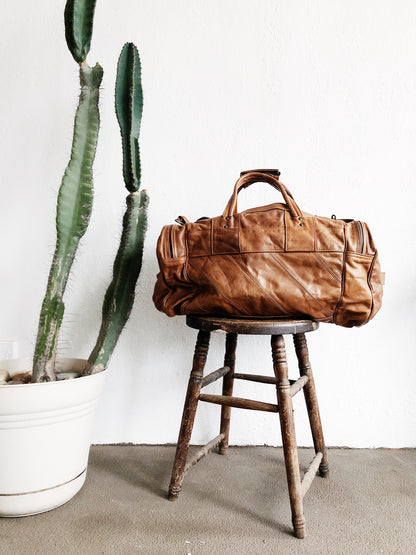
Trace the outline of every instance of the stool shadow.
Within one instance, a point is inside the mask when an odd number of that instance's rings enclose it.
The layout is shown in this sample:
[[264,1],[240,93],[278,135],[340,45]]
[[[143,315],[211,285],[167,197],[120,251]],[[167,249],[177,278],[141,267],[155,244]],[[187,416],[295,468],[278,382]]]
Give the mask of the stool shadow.
[[[221,507],[235,514],[239,514],[246,519],[254,520],[261,523],[268,528],[273,528],[284,534],[293,535],[293,528],[286,525],[271,517],[267,517],[260,512],[246,506],[242,504],[238,504],[234,501],[226,498],[219,493],[205,492],[195,492],[195,490],[190,494],[197,498],[202,503],[206,503],[208,502],[213,506]],[[282,489],[282,490],[276,493],[276,498],[288,503],[289,503],[287,491]],[[275,507],[271,503],[269,507],[264,509],[264,511],[273,514]],[[270,486],[266,489],[270,492]],[[189,490],[186,494],[189,495]],[[257,495],[261,495],[259,492]]]
[[[273,528],[284,534],[293,535],[293,528],[267,515],[273,515],[276,511],[277,504],[286,503],[290,523],[290,508],[288,495],[284,459],[280,460],[275,454],[268,454],[261,459],[262,470],[251,467],[252,472],[257,473],[259,480],[255,490],[252,494],[256,501],[249,504],[245,501],[240,502],[241,497],[233,498],[227,495],[227,490],[219,490],[213,491],[205,486],[205,482],[194,477],[191,484],[189,479],[184,481],[184,490],[180,495],[187,496],[192,495],[200,504],[209,503],[215,507],[220,507],[239,514],[246,519],[256,520],[269,528]],[[227,473],[231,471],[224,466],[223,476],[219,474],[217,465],[215,465],[216,476],[219,486],[228,482]],[[210,458],[217,457],[224,458],[213,451],[206,459],[199,462],[196,467],[210,464]],[[233,452],[227,454],[225,460],[232,465],[233,461]],[[242,491],[245,486],[242,475],[241,483],[234,490]],[[255,505],[260,506],[261,500],[265,503],[261,509],[254,509]],[[232,471],[233,479],[238,478],[236,471]],[[247,468],[250,468],[250,464],[247,460]],[[195,467],[194,472],[198,472]]]
[[[92,452],[89,464],[91,471],[98,474],[102,473],[109,474],[116,476],[135,487],[145,489],[161,498],[167,498],[174,453],[166,453],[166,455],[161,457],[153,457],[149,460],[143,460],[143,458],[133,446],[117,446],[117,453],[102,448],[98,451]],[[125,447],[125,454],[119,451]],[[122,464],[119,463],[122,458]]]
[[[240,498],[233,498],[227,497],[227,490],[210,490],[203,480],[199,480],[197,475],[198,469],[210,464],[209,459],[213,457],[223,457],[215,453],[211,453],[206,460],[200,461],[192,471],[193,479],[184,480],[184,488],[178,500],[172,504],[167,501],[168,489],[174,457],[174,451],[158,447],[157,456],[153,453],[145,455],[133,446],[127,445],[113,449],[102,446],[97,450],[92,449],[89,465],[90,471],[107,483],[107,475],[118,477],[135,488],[146,490],[150,493],[165,500],[174,509],[176,503],[181,504],[186,501],[186,497],[191,496],[202,506],[209,504],[213,507],[223,508],[228,512],[239,514],[246,519],[254,520],[269,528],[273,528],[286,535],[293,535],[292,528],[266,515],[274,515],[277,503],[289,503],[285,478],[285,472],[284,461],[272,455],[266,454],[261,464],[263,471],[251,469],[258,474],[259,481],[255,491],[255,503],[238,502]],[[217,472],[218,485],[227,484],[227,473],[231,470],[224,465],[221,475]],[[232,464],[232,452],[224,459]],[[259,500],[264,500],[264,506],[260,509],[256,509],[262,501]],[[243,480],[238,488],[240,492],[244,486]],[[218,471],[217,464],[213,469]],[[238,476],[233,472],[233,478]]]

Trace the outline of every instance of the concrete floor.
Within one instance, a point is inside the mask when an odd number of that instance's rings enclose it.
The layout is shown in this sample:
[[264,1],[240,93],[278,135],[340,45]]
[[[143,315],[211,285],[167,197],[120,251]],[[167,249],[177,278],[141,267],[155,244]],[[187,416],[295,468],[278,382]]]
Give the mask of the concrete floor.
[[[416,554],[416,450],[373,450],[329,449],[330,477],[315,479],[305,499],[307,538],[299,541],[292,536],[289,505],[282,450],[270,447],[232,447],[226,457],[211,453],[185,476],[183,492],[175,503],[167,502],[166,497],[174,451],[171,446],[94,446],[91,451],[89,471],[85,486],[77,496],[67,504],[48,513],[17,519],[0,519],[0,553],[9,555],[20,554],[130,554],[161,555],[236,554],[241,555],[266,554]],[[313,457],[312,449],[300,449],[301,468],[305,468]]]

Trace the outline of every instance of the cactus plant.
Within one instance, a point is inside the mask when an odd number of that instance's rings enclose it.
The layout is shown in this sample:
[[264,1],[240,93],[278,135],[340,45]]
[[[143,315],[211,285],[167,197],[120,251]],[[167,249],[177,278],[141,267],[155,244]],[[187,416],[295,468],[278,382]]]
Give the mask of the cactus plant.
[[[64,313],[63,297],[71,268],[80,240],[87,228],[91,214],[93,195],[92,168],[95,156],[99,127],[98,98],[103,71],[99,63],[92,68],[85,62],[90,46],[96,0],[67,0],[65,11],[65,24],[67,45],[75,60],[80,66],[81,95],[75,117],[71,156],[62,181],[58,197],[56,222],[57,240],[40,317],[32,371],[32,383],[56,380],[55,363],[58,336]],[[123,230],[120,244],[113,268],[113,279],[104,298],[102,324],[96,344],[89,358],[84,374],[90,374],[106,368],[120,333],[131,312],[136,282],[141,269],[144,238],[147,226],[147,211],[148,199],[146,191],[140,191],[140,162],[138,141],[143,103],[142,96],[140,58],[137,49],[131,42],[124,46],[119,60],[116,89],[116,109],[122,135],[123,151],[123,173],[126,186],[130,193],[127,199],[127,207],[123,222]]]
[[[56,217],[56,245],[40,315],[32,372],[26,372],[26,361],[6,361],[0,386],[4,421],[11,423],[0,428],[0,447],[2,452],[0,490],[0,516],[24,516],[50,510],[66,502],[79,491],[85,480],[93,412],[104,378],[100,371],[107,367],[120,333],[130,314],[134,299],[135,285],[141,269],[147,221],[148,197],[146,191],[140,190],[141,174],[138,142],[143,104],[139,53],[132,43],[124,45],[118,64],[116,88],[116,111],[122,135],[124,180],[129,193],[126,200],[127,206],[123,220],[121,240],[113,267],[113,277],[104,298],[101,326],[95,346],[87,362],[77,358],[60,360],[58,374],[55,368],[58,337],[64,314],[64,299],[66,286],[79,243],[88,227],[93,203],[93,168],[100,123],[98,104],[103,71],[99,64],[91,67],[85,62],[90,47],[96,0],[67,0],[65,10],[66,43],[79,67],[81,89],[74,122],[71,155],[59,188]],[[70,381],[52,382],[71,378],[80,378]],[[21,371],[15,373],[15,364]],[[36,382],[33,387],[28,381]],[[6,369],[12,370],[12,377]]]
[[65,9],[65,20],[67,44],[74,58],[80,65],[80,78],[81,92],[75,118],[71,156],[62,181],[58,197],[56,221],[57,240],[48,280],[46,293],[42,304],[33,364],[32,382],[50,381],[56,379],[54,370],[58,336],[62,321],[64,310],[63,297],[71,268],[80,240],[87,228],[91,214],[93,191],[92,168],[95,156],[99,127],[99,111],[98,106],[99,92],[103,71],[99,64],[92,68],[84,61],[91,45],[92,24],[96,0],[68,0]]
[[143,103],[141,80],[141,68],[139,54],[134,44],[126,43],[121,52],[118,63],[115,96],[116,111],[122,137],[123,151],[123,173],[126,189],[131,192],[126,199],[127,206],[123,221],[123,230],[119,248],[113,268],[113,278],[105,296],[102,311],[102,323],[96,344],[90,356],[83,374],[88,375],[105,369],[120,334],[130,314],[134,299],[135,285],[141,269],[143,252],[144,238],[147,226],[147,213],[148,197],[146,191],[139,191],[141,176],[138,138],[140,131]]

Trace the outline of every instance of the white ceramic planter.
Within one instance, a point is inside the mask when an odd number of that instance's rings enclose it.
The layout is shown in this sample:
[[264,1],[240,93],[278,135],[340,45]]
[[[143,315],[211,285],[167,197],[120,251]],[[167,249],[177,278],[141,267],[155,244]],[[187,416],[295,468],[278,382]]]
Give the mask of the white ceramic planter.
[[[105,371],[91,376],[69,380],[37,384],[0,385],[0,516],[6,517],[23,516],[44,512],[59,506],[71,499],[80,489],[85,481],[94,411],[103,383]],[[31,359],[17,359],[8,361],[0,361],[0,368],[5,368],[12,374],[17,372],[29,370],[31,366]],[[80,359],[62,359],[57,367],[59,371],[80,371],[86,362]]]

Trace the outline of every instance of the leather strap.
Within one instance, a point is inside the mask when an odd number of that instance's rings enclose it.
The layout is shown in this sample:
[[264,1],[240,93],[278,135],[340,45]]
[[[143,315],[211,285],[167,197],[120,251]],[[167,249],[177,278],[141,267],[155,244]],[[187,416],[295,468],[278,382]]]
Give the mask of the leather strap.
[[271,173],[279,170],[255,170],[257,171],[242,172],[235,185],[233,193],[223,213],[223,217],[228,219],[232,216],[237,213],[237,198],[240,191],[254,183],[259,182],[264,182],[271,185],[281,193],[290,212],[292,217],[298,219],[304,217],[302,212],[294,200],[292,195],[285,185],[279,181],[277,176]]
[[258,173],[262,173],[269,174],[274,176],[279,177],[281,174],[280,170],[276,169],[255,169],[251,170],[247,170],[240,172],[240,177],[249,173],[255,172]]

